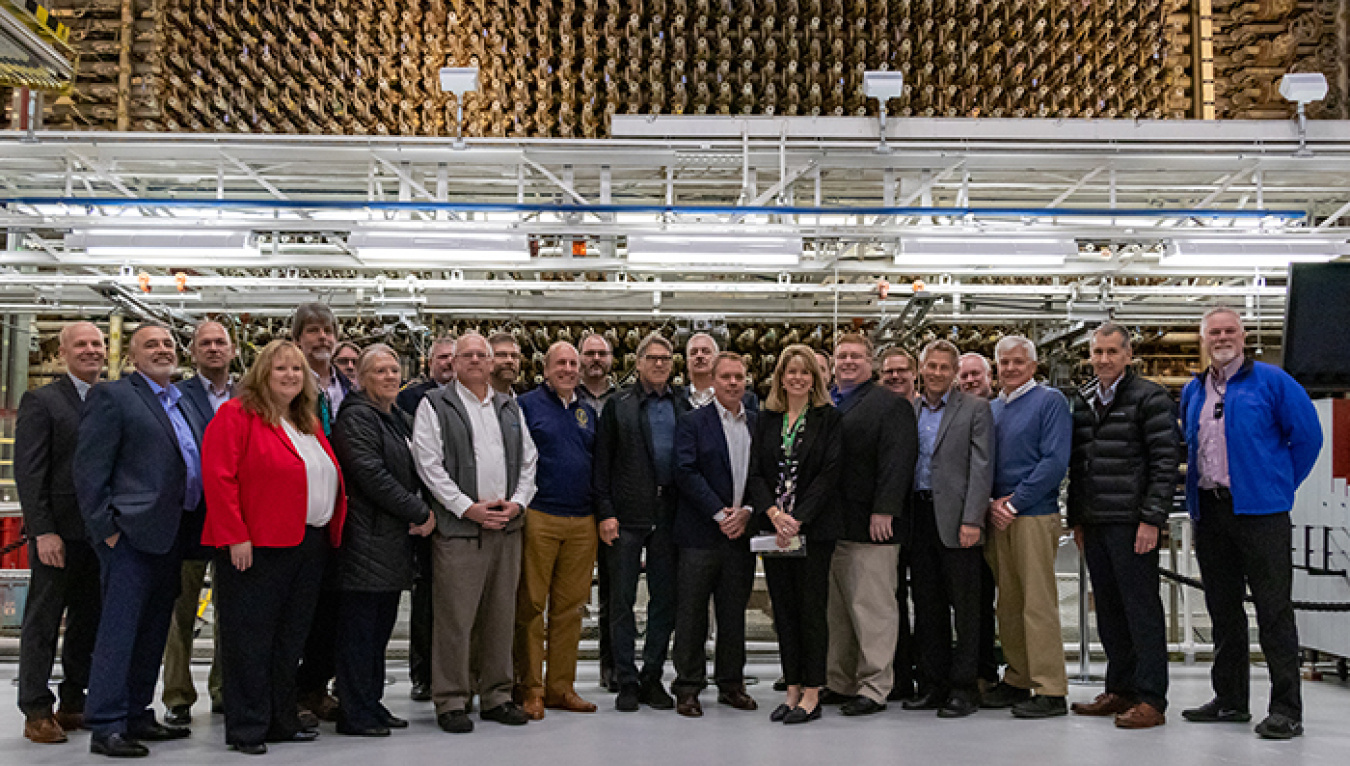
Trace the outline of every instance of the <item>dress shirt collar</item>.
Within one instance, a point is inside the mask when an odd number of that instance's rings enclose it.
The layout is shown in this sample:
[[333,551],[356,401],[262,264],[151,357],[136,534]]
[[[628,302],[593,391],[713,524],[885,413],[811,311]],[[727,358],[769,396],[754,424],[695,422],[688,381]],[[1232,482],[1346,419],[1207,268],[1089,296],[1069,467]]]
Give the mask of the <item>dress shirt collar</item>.
[[714,397],[713,402],[717,409],[721,420],[725,422],[728,421],[742,423],[746,423],[746,411],[744,405],[738,401],[740,407],[738,411],[733,412],[722,405],[720,401]]
[[671,389],[668,382],[664,384],[659,388],[654,388],[644,381],[640,381],[640,386],[645,397],[665,397],[671,393]]
[[1003,401],[1005,405],[1013,402],[1028,393],[1037,386],[1034,376],[1024,384],[1010,394],[1005,391],[1001,391],[998,398]]
[[235,378],[233,374],[228,375],[225,386],[220,389],[216,389],[210,380],[200,370],[196,370],[196,376],[201,382],[207,393],[217,398],[224,397],[231,393],[235,382]]
[[168,398],[167,406],[171,407],[175,405],[181,396],[181,391],[172,385],[165,387],[161,386],[143,373],[138,371],[137,373],[149,384],[153,393],[162,400],[166,397]]
[[1125,376],[1124,371],[1110,386],[1103,388],[1099,380],[1096,394],[1097,400],[1102,406],[1109,406],[1114,400],[1118,387]]
[[456,380],[455,385],[458,393],[463,401],[467,404],[471,402],[485,408],[492,405],[496,392],[489,384],[488,389],[488,396],[484,399],[480,399],[460,381]]
[[930,405],[929,400],[926,395],[920,394],[918,400],[923,408],[936,412],[942,410],[947,404],[952,390],[950,387],[942,396],[936,406]]
[[88,392],[92,387],[92,384],[86,382],[77,377],[72,374],[68,373],[68,375],[75,387],[78,395],[82,401],[86,399]]
[[1219,368],[1215,369],[1211,364],[1210,374],[1215,386],[1223,386],[1233,378],[1241,369],[1245,361],[1245,355],[1239,353],[1233,360]]

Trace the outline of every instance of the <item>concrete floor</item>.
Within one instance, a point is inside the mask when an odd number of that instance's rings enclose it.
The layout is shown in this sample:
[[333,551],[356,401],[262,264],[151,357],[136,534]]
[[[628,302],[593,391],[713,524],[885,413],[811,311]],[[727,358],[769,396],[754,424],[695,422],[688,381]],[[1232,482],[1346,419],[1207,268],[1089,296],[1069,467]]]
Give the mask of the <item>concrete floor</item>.
[[[768,722],[767,714],[781,699],[768,686],[779,673],[775,664],[754,664],[747,671],[763,680],[751,689],[762,710],[747,713],[716,705],[713,692],[704,692],[705,718],[688,720],[670,712],[616,713],[612,696],[598,690],[596,664],[587,661],[581,666],[577,690],[602,706],[595,716],[549,712],[547,719],[517,729],[476,720],[475,734],[452,736],[436,728],[431,705],[409,701],[405,666],[391,664],[390,671],[399,681],[387,689],[386,702],[392,711],[411,720],[413,726],[386,739],[370,740],[338,736],[327,723],[317,743],[273,746],[267,757],[284,763],[332,766],[404,766],[430,763],[579,765],[616,764],[897,764],[1034,764],[1038,766],[1160,766],[1164,764],[1344,764],[1350,749],[1350,685],[1329,681],[1304,683],[1306,737],[1286,743],[1265,742],[1251,733],[1251,725],[1199,725],[1183,722],[1180,710],[1209,700],[1208,667],[1173,664],[1170,724],[1152,731],[1128,732],[1115,729],[1108,720],[1073,717],[1043,721],[1018,721],[1004,711],[982,711],[965,720],[944,721],[928,713],[907,713],[895,706],[870,718],[847,719],[828,707],[823,720],[794,728]],[[22,718],[11,702],[0,707],[0,763],[30,766],[98,761],[87,752],[88,733],[79,731],[66,745],[36,746],[21,737]],[[241,763],[247,759],[224,748],[222,717],[209,715],[207,702],[200,701],[191,740],[151,745],[155,761],[176,764]],[[1264,710],[1266,689],[1264,668],[1254,667],[1254,714]],[[1088,700],[1101,690],[1099,686],[1073,686],[1071,700]],[[0,663],[0,679],[12,680],[17,666]],[[204,692],[205,666],[197,666],[199,688]]]

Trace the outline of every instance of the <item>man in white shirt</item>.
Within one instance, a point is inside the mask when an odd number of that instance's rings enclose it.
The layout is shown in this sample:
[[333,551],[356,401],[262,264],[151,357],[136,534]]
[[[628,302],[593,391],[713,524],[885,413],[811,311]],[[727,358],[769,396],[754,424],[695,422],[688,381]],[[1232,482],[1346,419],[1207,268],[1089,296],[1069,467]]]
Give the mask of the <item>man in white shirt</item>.
[[673,657],[678,677],[673,685],[678,713],[689,718],[703,715],[698,695],[707,682],[705,645],[708,633],[708,603],[713,600],[716,613],[715,679],[719,689],[718,702],[743,710],[755,710],[758,704],[744,691],[745,613],[754,580],[755,558],[749,547],[747,526],[751,513],[744,497],[749,465],[754,414],[744,404],[745,364],[737,354],[725,353],[718,355],[712,365],[714,398],[712,405],[694,410],[678,420],[674,445],[680,499],[674,522],[675,541],[679,548],[677,613]]
[[[432,697],[441,729],[451,733],[468,733],[474,728],[466,710],[476,681],[482,700],[481,718],[515,726],[527,723],[530,717],[512,701],[513,663],[512,650],[516,597],[521,569],[523,512],[534,496],[537,452],[515,399],[492,389],[489,382],[493,361],[493,349],[481,335],[470,332],[459,339],[454,360],[456,383],[428,394],[417,409],[413,437],[413,453],[418,472],[431,493],[437,521],[433,552],[434,601],[432,664]],[[469,651],[475,637],[477,652]]]

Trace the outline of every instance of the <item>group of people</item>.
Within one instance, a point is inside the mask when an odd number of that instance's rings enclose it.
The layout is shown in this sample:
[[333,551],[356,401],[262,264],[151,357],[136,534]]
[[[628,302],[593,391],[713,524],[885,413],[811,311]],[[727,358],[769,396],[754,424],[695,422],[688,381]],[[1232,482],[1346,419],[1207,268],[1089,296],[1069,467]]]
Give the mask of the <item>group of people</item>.
[[[196,695],[187,666],[205,571],[213,570],[217,649],[208,688],[231,748],[258,755],[271,743],[313,741],[321,718],[342,734],[383,737],[409,724],[384,707],[385,657],[403,590],[413,589],[410,659],[414,699],[431,699],[441,729],[470,733],[475,697],[480,719],[519,727],[552,711],[596,712],[574,687],[582,620],[599,560],[601,678],[621,712],[646,706],[702,716],[701,690],[715,683],[719,705],[757,710],[744,682],[746,612],[761,556],[779,645],[785,695],[769,717],[786,725],[817,721],[830,703],[850,717],[877,713],[891,701],[947,719],[1005,707],[1020,719],[1066,715],[1067,686],[1054,568],[1061,531],[1060,486],[1068,475],[1068,522],[1089,566],[1108,671],[1105,693],[1071,708],[1133,730],[1166,722],[1167,650],[1159,590],[1158,539],[1171,511],[1185,433],[1187,498],[1215,636],[1214,700],[1182,716],[1207,723],[1250,721],[1245,588],[1251,587],[1274,691],[1259,735],[1283,740],[1301,734],[1297,636],[1291,602],[1290,508],[1322,445],[1317,416],[1305,392],[1279,369],[1244,357],[1241,316],[1224,307],[1206,313],[1200,331],[1208,366],[1184,391],[1179,412],[1167,390],[1132,371],[1129,331],[1108,322],[1089,336],[1094,382],[1067,395],[1036,381],[1036,345],[1022,336],[1003,337],[995,351],[999,391],[993,394],[989,360],[935,339],[915,358],[852,333],[837,337],[831,357],[800,344],[781,352],[764,403],[748,390],[746,363],[701,332],[688,340],[689,385],[672,385],[673,343],[653,333],[637,349],[636,382],[620,390],[611,379],[612,349],[599,333],[547,349],[543,385],[517,396],[520,348],[511,334],[436,339],[425,380],[404,386],[399,357],[388,345],[339,347],[337,320],[325,305],[299,307],[289,339],[270,342],[240,378],[230,374],[235,348],[219,322],[200,323],[188,348],[197,373],[174,384],[178,355],[170,328],[147,321],[128,340],[134,374],[99,384],[106,355],[102,333],[90,322],[67,325],[59,342],[69,375],[24,396],[17,425],[15,470],[34,562],[22,637],[19,700],[30,741],[65,742],[67,729],[90,728],[92,753],[146,756],[145,743],[187,737]],[[48,688],[62,616],[66,621],[59,702]],[[648,598],[641,656],[636,610],[643,571]],[[164,723],[151,707],[162,664]],[[708,675],[709,609],[716,624],[711,680]],[[668,690],[664,680],[668,652],[676,675]],[[995,640],[1008,667],[999,676]]]

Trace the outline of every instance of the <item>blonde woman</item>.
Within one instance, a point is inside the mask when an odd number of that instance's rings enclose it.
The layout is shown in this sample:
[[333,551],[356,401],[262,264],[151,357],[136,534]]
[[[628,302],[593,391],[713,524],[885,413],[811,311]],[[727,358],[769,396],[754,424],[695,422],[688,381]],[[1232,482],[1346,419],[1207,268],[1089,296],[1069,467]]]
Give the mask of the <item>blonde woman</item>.
[[796,536],[804,539],[804,555],[764,555],[764,567],[772,602],[787,696],[771,715],[771,720],[794,724],[820,718],[819,689],[825,684],[828,635],[826,612],[831,557],[841,526],[834,504],[840,452],[840,416],[833,407],[826,386],[826,376],[810,347],[801,344],[788,347],[780,356],[771,380],[771,391],[756,424],[746,493],[763,527],[775,534],[779,547],[786,548]]

